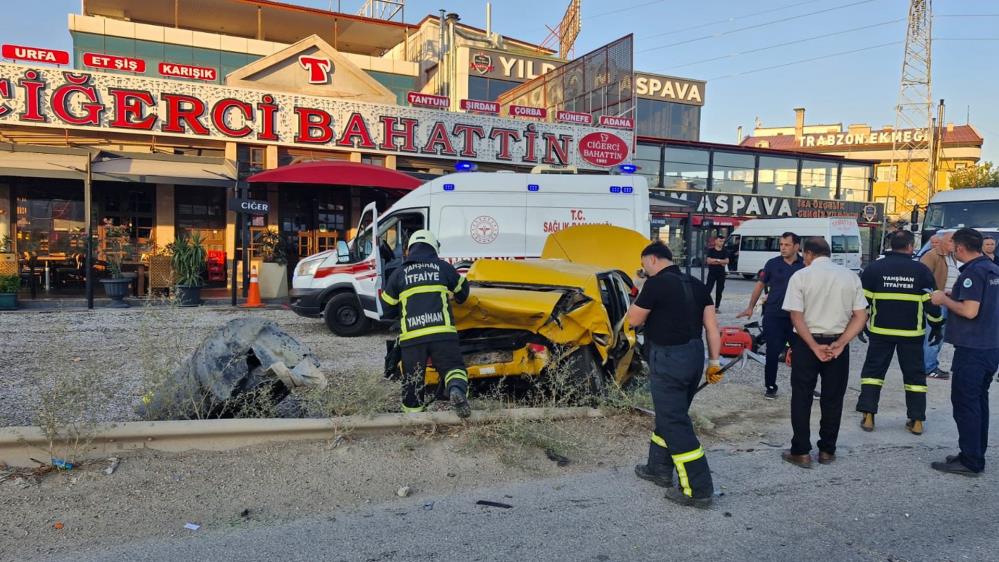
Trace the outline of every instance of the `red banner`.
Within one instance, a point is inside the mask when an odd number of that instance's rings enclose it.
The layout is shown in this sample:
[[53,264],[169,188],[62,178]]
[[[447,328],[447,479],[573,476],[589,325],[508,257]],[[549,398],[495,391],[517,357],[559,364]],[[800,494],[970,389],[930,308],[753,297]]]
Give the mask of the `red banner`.
[[547,109],[542,108],[526,106],[512,105],[509,108],[509,115],[517,117],[524,117],[544,119],[547,115]]
[[145,72],[146,64],[144,60],[134,58],[100,54],[87,52],[83,56],[83,64],[89,67],[140,73]]
[[556,121],[576,124],[591,125],[593,121],[591,114],[567,111],[561,111],[561,110],[556,113]]
[[480,113],[499,114],[499,104],[495,102],[477,100],[463,99],[460,102],[460,109],[467,111],[471,111]]
[[630,118],[610,116],[601,116],[598,123],[602,126],[615,128],[633,130],[634,128],[634,120]]
[[59,65],[68,65],[70,61],[69,53],[65,51],[46,49],[8,44],[2,45],[2,57],[6,59],[19,60],[47,63]]
[[167,62],[161,62],[158,68],[160,74],[166,76],[208,81],[216,81],[218,77],[218,71],[214,68],[194,66]]
[[581,158],[594,165],[602,167],[614,166],[626,160],[629,154],[629,148],[627,143],[619,137],[611,133],[594,132],[586,135],[579,141],[579,150]]
[[410,105],[424,107],[428,107],[438,109],[447,109],[450,105],[450,99],[446,96],[441,96],[410,91],[407,95],[407,99]]

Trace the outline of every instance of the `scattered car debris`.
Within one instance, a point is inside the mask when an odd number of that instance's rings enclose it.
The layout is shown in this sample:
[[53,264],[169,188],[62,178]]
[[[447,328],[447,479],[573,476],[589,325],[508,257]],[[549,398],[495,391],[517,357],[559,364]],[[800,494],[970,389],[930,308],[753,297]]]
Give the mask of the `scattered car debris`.
[[402,486],[404,487],[400,487],[397,491],[397,496],[402,497],[407,497],[411,495],[411,488],[408,486]]
[[431,501],[429,502],[428,502],[423,505],[423,509],[426,511],[430,511],[434,509],[435,502]]
[[117,469],[120,464],[120,459],[116,457],[111,457],[107,459],[110,464],[108,467],[103,470],[104,474],[109,476],[113,474]]
[[57,469],[62,470],[68,471],[73,469],[75,465],[68,461],[62,459],[56,458],[51,458],[51,465]]
[[240,512],[240,517],[244,519],[246,519],[250,517],[250,509],[245,509]]
[[655,417],[655,412],[652,410],[637,406],[633,406],[632,408],[636,411],[651,417]]
[[504,503],[496,502],[485,500],[479,500],[475,504],[489,507],[493,507],[505,509],[509,509],[513,507],[512,505]]
[[246,400],[239,400],[257,391],[276,404],[288,396],[293,388],[301,386],[326,387],[327,379],[319,368],[320,363],[309,349],[272,322],[250,317],[233,319],[205,338],[195,351],[174,372],[170,381],[162,387],[151,390],[142,399],[135,411],[144,418],[158,420],[166,419],[225,418],[238,417],[248,405]]
[[58,521],[56,521],[53,526],[54,529],[59,530],[63,529],[64,528],[64,524],[62,522]]
[[562,455],[561,455],[550,449],[546,449],[545,453],[548,459],[556,463],[560,467],[566,466],[570,463],[570,459]]
[[184,528],[192,531],[196,531],[200,529],[201,527],[200,525],[192,523],[185,523]]

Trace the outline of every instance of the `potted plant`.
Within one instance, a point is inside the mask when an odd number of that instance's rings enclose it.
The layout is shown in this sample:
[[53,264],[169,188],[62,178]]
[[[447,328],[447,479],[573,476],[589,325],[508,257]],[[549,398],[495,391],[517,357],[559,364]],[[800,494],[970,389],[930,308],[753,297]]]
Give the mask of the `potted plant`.
[[109,307],[116,308],[126,308],[130,306],[123,299],[128,295],[131,279],[124,276],[121,267],[130,242],[129,230],[127,226],[121,225],[114,225],[110,219],[105,219],[103,225],[105,245],[104,256],[111,278],[100,280],[104,288],[105,293],[112,301]]
[[0,310],[15,310],[17,307],[17,292],[20,286],[20,276],[16,275],[0,275]]
[[258,240],[259,255],[262,261],[258,276],[259,289],[262,299],[272,299],[283,298],[288,295],[287,264],[287,254],[285,244],[278,232],[271,230],[266,230]]
[[197,306],[201,304],[200,290],[203,284],[203,272],[205,271],[207,254],[199,233],[194,233],[189,236],[180,236],[172,245],[172,263],[176,285],[176,291],[180,306]]

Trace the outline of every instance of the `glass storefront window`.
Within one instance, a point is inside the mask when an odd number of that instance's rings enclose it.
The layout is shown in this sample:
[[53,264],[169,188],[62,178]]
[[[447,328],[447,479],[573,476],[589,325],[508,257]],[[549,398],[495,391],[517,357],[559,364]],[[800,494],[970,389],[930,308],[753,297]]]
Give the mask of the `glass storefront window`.
[[819,199],[834,199],[836,190],[838,171],[838,163],[810,160],[803,160],[801,176],[801,197]]
[[840,186],[840,199],[848,201],[871,201],[869,191],[870,187],[871,169],[869,166],[857,166],[844,164],[842,168],[842,174]]
[[641,136],[686,140],[699,140],[699,129],[701,108],[697,106],[639,98],[637,102],[637,134]]
[[722,152],[715,152],[712,180],[712,191],[751,194],[753,190],[753,182],[755,159],[752,154],[742,154]]
[[758,194],[773,195],[784,197],[792,197],[796,196],[797,174],[797,159],[793,158],[761,156],[758,177]]
[[661,169],[661,145],[647,144],[638,144],[635,156],[633,163],[639,167],[638,174],[646,176],[649,186],[654,187],[659,186],[659,177]]
[[468,95],[469,99],[488,101],[496,100],[500,95],[521,84],[517,82],[493,79],[476,76],[470,76],[468,86]]
[[707,187],[708,173],[709,151],[705,149],[690,149],[667,146],[665,151],[664,174],[664,187],[668,189],[697,190],[705,191]]
[[47,180],[15,186],[16,214],[16,235],[18,251],[40,256],[58,255],[69,256],[85,252],[85,230],[82,182],[63,182],[56,180]]

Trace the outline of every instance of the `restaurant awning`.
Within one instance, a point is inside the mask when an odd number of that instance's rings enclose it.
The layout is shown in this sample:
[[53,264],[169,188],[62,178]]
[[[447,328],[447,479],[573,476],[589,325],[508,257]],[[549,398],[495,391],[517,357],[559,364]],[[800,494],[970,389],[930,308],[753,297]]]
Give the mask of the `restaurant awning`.
[[253,183],[269,182],[277,183],[370,187],[403,190],[411,190],[421,185],[422,181],[402,172],[387,168],[368,164],[330,160],[328,161],[313,161],[296,163],[259,173],[249,177],[247,181]]
[[72,179],[81,180],[85,172],[87,159],[90,155],[90,151],[44,147],[25,147],[0,143],[0,176],[29,177],[61,179]]
[[235,180],[235,169],[232,163],[220,158],[190,157],[167,155],[117,156],[102,155],[92,165],[93,180],[100,181],[138,182],[142,183],[225,187],[232,187]]

